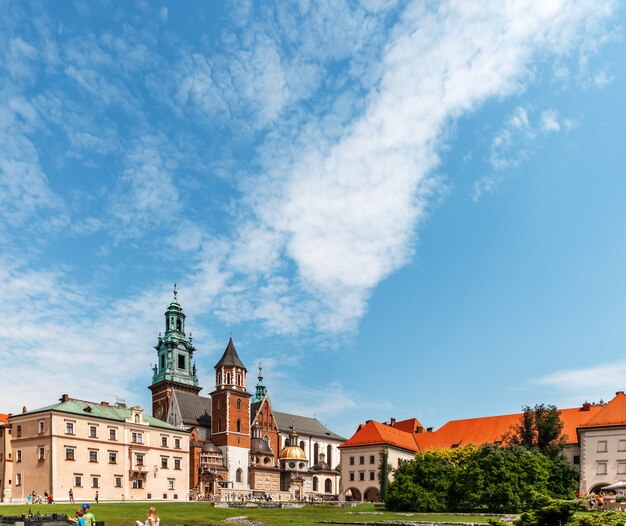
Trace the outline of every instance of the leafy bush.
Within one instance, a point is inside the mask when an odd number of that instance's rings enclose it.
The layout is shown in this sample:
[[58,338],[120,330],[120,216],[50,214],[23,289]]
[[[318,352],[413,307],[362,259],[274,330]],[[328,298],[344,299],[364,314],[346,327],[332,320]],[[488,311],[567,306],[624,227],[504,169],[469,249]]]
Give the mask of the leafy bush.
[[570,502],[559,502],[555,501],[548,505],[529,513],[524,513],[519,520],[513,522],[515,526],[563,526],[571,521],[574,516],[574,510],[577,504]]

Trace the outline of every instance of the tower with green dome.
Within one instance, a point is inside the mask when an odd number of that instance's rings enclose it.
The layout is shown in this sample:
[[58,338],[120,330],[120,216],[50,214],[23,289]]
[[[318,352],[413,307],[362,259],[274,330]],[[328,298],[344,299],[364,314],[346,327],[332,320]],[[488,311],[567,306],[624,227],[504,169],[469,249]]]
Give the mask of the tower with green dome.
[[185,331],[185,315],[181,306],[178,301],[176,285],[174,285],[173,298],[165,313],[165,331],[163,335],[159,334],[157,343],[155,347],[157,355],[157,364],[153,366],[153,372],[152,383],[149,387],[152,392],[152,412],[154,417],[165,420],[167,416],[173,390],[182,391],[198,394],[203,389],[199,386],[193,354],[196,350],[193,346],[191,332],[187,338]]

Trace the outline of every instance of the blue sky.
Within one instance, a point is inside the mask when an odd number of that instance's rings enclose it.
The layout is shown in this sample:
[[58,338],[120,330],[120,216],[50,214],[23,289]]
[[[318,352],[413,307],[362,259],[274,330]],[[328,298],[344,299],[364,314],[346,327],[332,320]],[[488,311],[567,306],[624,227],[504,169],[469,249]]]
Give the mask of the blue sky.
[[4,4],[0,30],[0,274],[4,288],[0,398],[5,412],[48,404],[62,393],[93,400],[125,399],[149,407],[150,366],[174,281],[195,341],[201,383],[211,391],[213,369],[231,333],[252,378],[260,355],[274,409],[316,416],[335,430],[348,436],[363,420],[415,417],[435,428],[451,419],[519,411],[522,404],[554,403],[563,407],[606,398],[626,386],[626,279],[626,231],[624,161],[624,7],[616,2],[579,1],[482,3],[456,2],[370,2],[233,2]]

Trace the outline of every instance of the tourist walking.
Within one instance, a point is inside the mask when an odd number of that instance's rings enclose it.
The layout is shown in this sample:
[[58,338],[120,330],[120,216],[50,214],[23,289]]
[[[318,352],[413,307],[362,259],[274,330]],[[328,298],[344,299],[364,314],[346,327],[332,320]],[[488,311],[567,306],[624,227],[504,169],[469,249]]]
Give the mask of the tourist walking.
[[98,503],[99,501],[99,492],[97,489],[95,496],[95,502]]
[[[69,501],[70,503],[74,503],[74,498],[73,491],[70,487],[69,492]],[[82,518],[82,515],[81,516]]]
[[135,526],[159,526],[160,520],[157,514],[155,507],[150,507],[148,511],[148,515],[147,519],[145,523],[138,520],[136,521]]

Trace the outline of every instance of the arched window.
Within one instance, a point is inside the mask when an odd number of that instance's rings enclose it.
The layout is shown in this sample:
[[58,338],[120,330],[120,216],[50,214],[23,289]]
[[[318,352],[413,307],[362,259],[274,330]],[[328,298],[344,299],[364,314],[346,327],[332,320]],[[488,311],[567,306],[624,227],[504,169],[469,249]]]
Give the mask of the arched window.
[[316,492],[318,491],[318,479],[317,477],[313,477],[313,491]]
[[241,408],[241,399],[238,399],[237,402],[237,410],[239,410],[240,412]]
[[325,493],[332,493],[332,483],[331,479],[326,479],[325,484]]
[[285,438],[284,443],[284,447],[288,447],[290,444],[290,442],[288,438]]
[[140,423],[140,416],[139,414],[135,414],[135,423]]
[[332,453],[332,446],[328,444],[327,449],[326,461],[332,469],[333,466]]
[[231,384],[231,373],[227,373],[226,376],[226,384],[229,385]]
[[177,319],[176,323],[176,327],[178,331],[181,331],[181,320],[179,319]]
[[236,482],[240,483],[242,482],[242,478],[243,472],[241,468],[238,468],[236,472]]
[[305,443],[304,441],[300,441],[299,447],[304,451],[305,449]]
[[241,432],[241,420],[239,419],[238,418],[236,426],[237,430],[237,432]]
[[269,446],[269,437],[268,435],[264,435],[263,439]]
[[237,374],[237,385],[241,385],[241,374]]
[[221,373],[218,373],[217,376],[217,385],[220,385],[222,381],[222,377]]
[[314,445],[314,459],[313,463],[314,465],[318,463],[319,459],[319,445],[320,444],[316,443]]

